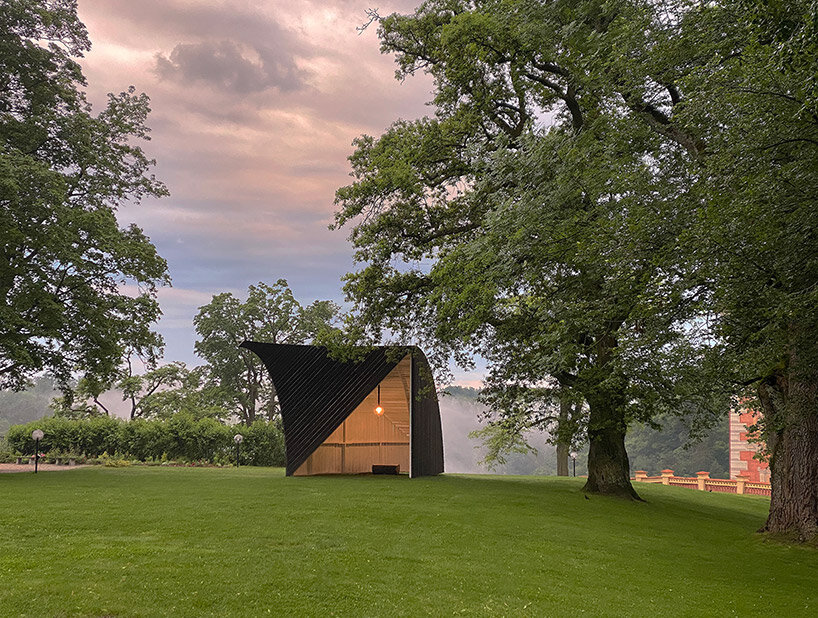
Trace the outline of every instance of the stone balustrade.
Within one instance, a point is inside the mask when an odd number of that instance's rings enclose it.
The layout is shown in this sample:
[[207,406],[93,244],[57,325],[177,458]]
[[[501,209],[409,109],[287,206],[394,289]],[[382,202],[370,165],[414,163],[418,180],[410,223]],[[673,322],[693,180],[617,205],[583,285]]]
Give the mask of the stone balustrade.
[[639,482],[652,483],[685,487],[702,491],[770,496],[771,492],[770,483],[758,482],[751,482],[746,475],[737,475],[736,479],[711,479],[709,473],[705,471],[697,472],[696,477],[677,477],[671,469],[661,470],[660,476],[648,476],[646,471],[640,470],[635,471],[635,476],[632,480]]

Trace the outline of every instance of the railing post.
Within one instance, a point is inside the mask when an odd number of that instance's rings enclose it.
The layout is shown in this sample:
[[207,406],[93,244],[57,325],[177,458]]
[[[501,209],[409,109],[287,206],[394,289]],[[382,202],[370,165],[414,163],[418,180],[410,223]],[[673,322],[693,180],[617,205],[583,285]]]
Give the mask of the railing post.
[[635,481],[640,482],[644,482],[647,477],[647,472],[643,470],[639,470],[635,471]]
[[664,485],[670,485],[670,478],[674,476],[674,471],[671,469],[666,469],[661,471],[662,483]]
[[708,471],[700,471],[696,473],[697,475],[697,486],[698,490],[704,491],[706,488],[706,480],[710,478]]
[[745,485],[748,480],[749,482],[749,477],[746,475],[736,475],[736,494],[745,494]]

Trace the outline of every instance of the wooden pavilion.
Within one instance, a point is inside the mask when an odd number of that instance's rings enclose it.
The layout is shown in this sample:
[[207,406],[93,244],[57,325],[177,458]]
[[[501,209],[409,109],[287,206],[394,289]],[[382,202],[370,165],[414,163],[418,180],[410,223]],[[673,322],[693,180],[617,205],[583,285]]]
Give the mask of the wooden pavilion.
[[259,356],[269,372],[278,397],[284,430],[288,475],[347,474],[378,472],[406,472],[410,477],[435,475],[443,472],[443,447],[439,408],[431,370],[424,354],[417,347],[403,348],[376,347],[366,352],[358,361],[342,362],[330,357],[326,349],[318,346],[259,343],[246,341],[241,345]]

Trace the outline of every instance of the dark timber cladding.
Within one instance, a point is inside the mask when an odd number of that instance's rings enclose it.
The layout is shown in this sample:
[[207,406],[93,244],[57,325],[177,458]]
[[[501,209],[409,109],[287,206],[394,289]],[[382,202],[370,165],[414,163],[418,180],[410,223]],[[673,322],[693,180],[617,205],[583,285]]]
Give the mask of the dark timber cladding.
[[[419,348],[373,348],[356,362],[340,362],[329,357],[326,349],[318,346],[261,343],[248,341],[241,345],[259,356],[269,372],[279,400],[284,428],[288,476],[309,469],[319,447],[328,448],[330,437],[342,434],[346,437],[348,424],[361,415],[361,406],[377,392],[388,376],[410,362],[411,376],[406,372],[409,389],[406,405],[408,409],[411,438],[406,440],[411,445],[409,455],[411,476],[435,475],[443,472],[443,447],[439,408],[431,370],[424,354]],[[402,361],[400,350],[406,350],[409,354]],[[391,462],[373,461],[373,464]]]

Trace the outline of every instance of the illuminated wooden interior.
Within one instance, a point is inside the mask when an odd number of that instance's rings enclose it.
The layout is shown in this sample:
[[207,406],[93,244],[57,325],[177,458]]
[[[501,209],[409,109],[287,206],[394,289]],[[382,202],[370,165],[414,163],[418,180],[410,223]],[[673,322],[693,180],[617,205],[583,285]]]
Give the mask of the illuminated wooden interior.
[[380,416],[375,413],[378,402],[378,388],[373,389],[366,397],[329,437],[293,473],[298,476],[321,474],[351,474],[371,472],[373,464],[398,465],[401,473],[408,473],[410,469],[410,412],[412,363],[411,356],[407,354],[380,383],[380,404],[384,411]]

